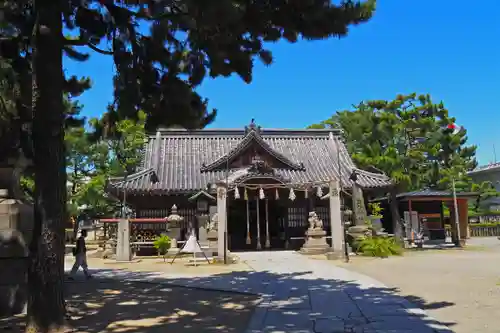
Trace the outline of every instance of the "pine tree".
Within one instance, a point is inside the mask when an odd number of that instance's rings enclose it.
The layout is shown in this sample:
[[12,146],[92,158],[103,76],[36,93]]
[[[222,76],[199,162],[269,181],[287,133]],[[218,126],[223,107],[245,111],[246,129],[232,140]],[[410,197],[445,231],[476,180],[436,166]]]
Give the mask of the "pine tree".
[[[327,1],[249,2],[233,0],[203,1],[94,0],[70,1],[36,0],[32,1],[8,0],[4,3],[4,25],[0,26],[1,56],[14,63],[25,62],[31,88],[22,90],[33,99],[33,105],[24,104],[33,116],[30,120],[35,180],[35,236],[32,243],[28,279],[30,290],[28,309],[28,331],[33,332],[47,332],[59,328],[63,323],[65,309],[62,284],[64,243],[63,228],[66,212],[66,189],[63,91],[81,92],[82,87],[64,78],[63,71],[62,54],[83,62],[89,57],[81,47],[113,57],[117,72],[114,80],[115,102],[101,132],[111,131],[117,120],[129,118],[136,120],[138,109],[147,113],[147,129],[153,129],[159,124],[177,124],[187,127],[201,127],[215,117],[215,112],[207,111],[207,100],[198,95],[195,90],[206,76],[216,77],[237,74],[247,83],[252,79],[253,58],[258,57],[267,64],[272,64],[272,55],[265,47],[265,43],[285,39],[293,43],[300,38],[313,40],[347,35],[349,26],[367,21],[374,10],[375,1],[344,1],[339,5]],[[62,35],[65,30],[70,30],[69,36]]]
[[476,166],[475,155],[476,146],[466,146],[466,132],[464,128],[456,129],[454,123],[455,119],[450,117],[443,103],[434,103],[429,95],[418,95],[413,93],[408,95],[398,95],[393,101],[381,100],[373,100],[362,102],[352,110],[338,112],[329,119],[310,127],[341,127],[344,131],[348,148],[354,161],[359,167],[368,169],[374,167],[390,176],[395,185],[391,192],[391,207],[395,233],[402,237],[395,197],[396,193],[428,187],[441,188],[449,188],[452,176],[458,187],[469,184],[465,173]]

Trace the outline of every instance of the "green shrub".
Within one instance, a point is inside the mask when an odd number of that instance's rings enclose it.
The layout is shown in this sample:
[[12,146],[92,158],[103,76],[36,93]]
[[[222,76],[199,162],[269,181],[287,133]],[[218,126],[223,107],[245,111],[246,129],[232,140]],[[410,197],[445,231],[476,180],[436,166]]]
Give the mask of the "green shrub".
[[365,237],[360,239],[355,242],[354,250],[359,253],[365,256],[378,257],[382,258],[386,258],[393,255],[402,255],[403,251],[402,247],[397,243],[394,237],[380,236],[373,236],[371,237]]
[[158,251],[158,255],[162,255],[165,262],[166,255],[171,244],[171,242],[170,238],[166,235],[162,235],[158,237],[157,236],[153,244],[154,246],[157,250]]
[[[500,215],[500,211],[478,210],[480,211],[470,210],[469,208],[468,212],[468,216],[471,217],[476,217],[492,215]],[[445,210],[444,212],[444,216],[446,217],[450,217],[450,213],[449,210]]]
[[368,206],[372,216],[381,218],[383,215],[383,208],[381,208],[380,203],[369,203]]
[[493,222],[491,223],[471,223],[468,225],[472,228],[477,227],[496,227],[500,225],[500,223],[497,223]]

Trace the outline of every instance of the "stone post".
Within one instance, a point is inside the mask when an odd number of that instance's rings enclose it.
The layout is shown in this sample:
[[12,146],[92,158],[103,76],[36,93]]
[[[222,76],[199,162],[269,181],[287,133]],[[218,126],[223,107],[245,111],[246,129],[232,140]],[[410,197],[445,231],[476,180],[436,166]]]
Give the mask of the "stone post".
[[338,182],[333,180],[329,185],[329,189],[330,193],[329,198],[330,218],[331,236],[332,245],[331,249],[335,256],[339,257],[343,255],[344,251],[344,235],[342,217],[340,196]]
[[128,219],[120,219],[118,223],[116,257],[116,261],[131,261],[132,257],[131,258],[130,237],[130,224]]
[[[225,242],[224,241],[225,234],[227,223],[226,201],[227,195],[227,188],[220,186],[217,189],[217,202],[218,230],[217,228],[218,242],[217,246],[218,248],[217,255],[220,260],[224,259],[225,250],[227,251],[227,238]],[[224,249],[224,243],[226,243],[226,249]]]

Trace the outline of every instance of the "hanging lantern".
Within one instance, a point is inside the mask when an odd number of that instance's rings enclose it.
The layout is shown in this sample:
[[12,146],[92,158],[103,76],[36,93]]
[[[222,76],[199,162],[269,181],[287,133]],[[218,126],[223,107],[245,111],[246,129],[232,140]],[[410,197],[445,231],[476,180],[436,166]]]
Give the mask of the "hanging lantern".
[[262,188],[260,188],[259,191],[259,197],[261,200],[265,199],[265,194]]
[[234,199],[240,199],[240,194],[238,188],[239,187],[235,187],[234,194]]
[[308,189],[306,188],[304,192],[304,195],[305,199],[308,199]]
[[289,198],[292,202],[293,201],[296,199],[296,196],[294,192],[293,188],[290,188]]
[[244,200],[248,201],[248,197],[247,188],[245,188],[244,193]]
[[318,186],[317,189],[317,196],[321,198],[323,196],[323,192],[321,186]]
[[278,188],[276,188],[275,193],[275,199],[278,200],[279,200],[279,193]]

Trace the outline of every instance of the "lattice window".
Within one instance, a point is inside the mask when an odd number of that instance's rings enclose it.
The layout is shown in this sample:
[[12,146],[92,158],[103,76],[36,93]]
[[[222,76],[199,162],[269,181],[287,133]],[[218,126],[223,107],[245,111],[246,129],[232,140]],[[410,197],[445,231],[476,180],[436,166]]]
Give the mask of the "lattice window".
[[323,207],[319,206],[321,207],[315,207],[315,211],[320,219],[323,221],[323,225],[324,229],[326,229],[330,227],[330,215],[329,208],[327,207]]
[[194,227],[196,222],[196,209],[194,208],[184,208],[182,209],[178,209],[178,214],[184,218],[183,222],[181,224],[181,228],[189,228],[190,226]]
[[137,217],[142,218],[165,218],[169,213],[168,209],[140,209],[142,210],[138,210]]
[[[178,214],[184,218],[183,222],[180,225],[181,228],[188,228],[191,222],[192,227],[195,225],[196,213],[196,208],[178,208]],[[167,217],[170,213],[169,209],[164,208],[160,209],[144,209],[138,210],[138,218],[163,218]]]
[[306,217],[306,209],[303,207],[289,207],[288,210],[288,227],[290,228],[294,228],[307,227],[308,223]]

